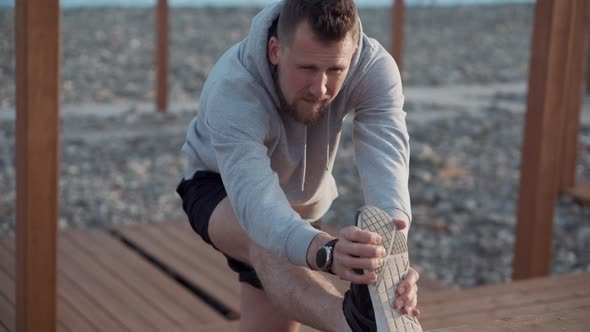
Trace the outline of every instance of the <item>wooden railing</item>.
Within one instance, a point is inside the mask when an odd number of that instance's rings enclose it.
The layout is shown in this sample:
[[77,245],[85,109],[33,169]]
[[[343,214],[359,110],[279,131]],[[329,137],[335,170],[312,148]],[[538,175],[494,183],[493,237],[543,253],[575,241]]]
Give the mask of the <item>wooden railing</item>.
[[403,51],[404,47],[405,23],[405,4],[404,0],[394,0],[394,4],[392,8],[391,15],[391,44],[390,51],[398,66],[400,72],[403,78]]
[[532,43],[527,106],[521,162],[519,196],[515,248],[515,255],[513,263],[513,280],[548,275],[550,271],[554,212],[559,193],[565,188],[573,187],[575,180],[575,169],[582,91],[583,56],[585,51],[587,15],[587,0],[539,0],[536,5],[534,29]]
[[60,8],[58,0],[20,0],[15,2],[16,84],[16,172],[17,177],[16,220],[17,253],[16,268],[16,303],[17,331],[55,331],[57,324],[57,251],[58,235],[57,230],[59,210],[59,167],[60,163],[59,144],[60,49]]
[[169,45],[169,10],[167,0],[158,0],[156,11],[156,48],[155,52],[156,62],[156,109],[160,112],[166,112],[168,105],[168,89]]

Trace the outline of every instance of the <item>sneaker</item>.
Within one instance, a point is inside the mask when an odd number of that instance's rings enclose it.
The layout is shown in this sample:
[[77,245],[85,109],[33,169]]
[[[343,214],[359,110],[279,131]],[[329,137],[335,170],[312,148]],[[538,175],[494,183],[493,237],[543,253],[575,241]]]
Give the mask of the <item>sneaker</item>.
[[[367,205],[357,212],[356,227],[377,233],[382,236],[387,255],[384,259],[384,266],[374,270],[378,277],[375,283],[367,285],[351,284],[351,289],[344,295],[343,311],[349,325],[353,331],[376,331],[381,332],[386,331],[390,332],[395,331],[422,332],[422,329],[416,317],[410,314],[404,315],[398,310],[394,309],[394,304],[396,300],[396,289],[398,284],[407,275],[409,264],[407,241],[402,231],[397,231],[391,217],[381,209]],[[363,273],[367,273],[371,270],[364,270]]]

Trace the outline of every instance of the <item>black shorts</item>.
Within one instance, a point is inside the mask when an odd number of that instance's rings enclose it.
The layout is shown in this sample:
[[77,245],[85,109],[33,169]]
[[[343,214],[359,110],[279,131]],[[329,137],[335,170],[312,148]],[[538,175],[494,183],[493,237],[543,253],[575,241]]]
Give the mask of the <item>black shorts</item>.
[[[191,226],[196,233],[200,235],[203,240],[217,250],[221,252],[211,241],[208,230],[210,217],[216,207],[227,195],[220,174],[206,171],[197,171],[191,179],[181,181],[177,188],[177,192],[182,199],[183,208],[189,219]],[[239,274],[239,282],[245,282],[259,289],[263,289],[262,285],[254,269],[250,266],[229,256],[222,252],[227,259],[228,264],[231,269]]]

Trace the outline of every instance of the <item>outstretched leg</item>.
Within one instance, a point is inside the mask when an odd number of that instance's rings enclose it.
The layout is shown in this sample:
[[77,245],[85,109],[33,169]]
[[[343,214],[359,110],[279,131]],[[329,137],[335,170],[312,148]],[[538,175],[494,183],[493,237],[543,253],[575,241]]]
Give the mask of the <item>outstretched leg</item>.
[[299,331],[300,323],[291,319],[283,310],[279,309],[269,300],[264,291],[254,287],[247,283],[241,283],[241,309],[240,332],[259,331],[263,332],[266,331],[271,332],[276,331],[295,332]]
[[[209,235],[214,245],[226,254],[254,267],[264,287],[264,294],[270,303],[280,308],[285,315],[284,319],[277,319],[277,324],[287,324],[281,326],[289,326],[291,319],[324,331],[345,331],[349,329],[343,314],[342,307],[343,297],[329,281],[320,273],[306,268],[293,265],[285,260],[276,256],[265,250],[252,241],[240,226],[226,197],[217,206],[211,216],[209,223]],[[254,308],[257,303],[264,303],[264,299],[254,290],[262,292],[252,287],[248,288],[244,286],[241,290],[247,290],[242,295],[242,308],[248,307],[243,314],[244,323],[258,331],[267,324],[269,320],[276,312],[272,305],[268,307],[271,312],[255,312]],[[246,331],[246,326],[241,330]]]

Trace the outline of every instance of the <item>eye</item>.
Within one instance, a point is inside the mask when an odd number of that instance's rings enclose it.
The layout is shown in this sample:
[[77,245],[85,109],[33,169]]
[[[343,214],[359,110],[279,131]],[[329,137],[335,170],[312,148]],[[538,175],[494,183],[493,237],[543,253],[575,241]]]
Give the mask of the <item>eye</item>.
[[344,69],[342,68],[333,68],[329,70],[330,73],[338,75],[342,74],[344,71]]
[[311,66],[302,66],[299,68],[305,71],[314,71],[315,69],[315,67]]

